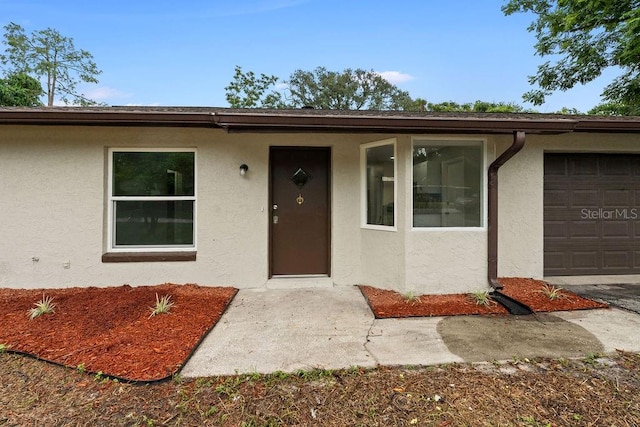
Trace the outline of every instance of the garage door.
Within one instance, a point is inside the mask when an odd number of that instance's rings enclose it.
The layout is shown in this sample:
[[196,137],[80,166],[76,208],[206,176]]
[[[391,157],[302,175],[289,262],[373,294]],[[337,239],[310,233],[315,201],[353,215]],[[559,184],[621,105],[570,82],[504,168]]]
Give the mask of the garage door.
[[544,272],[545,276],[568,275],[624,274],[640,274],[640,155],[620,154],[566,154],[546,153],[544,160]]

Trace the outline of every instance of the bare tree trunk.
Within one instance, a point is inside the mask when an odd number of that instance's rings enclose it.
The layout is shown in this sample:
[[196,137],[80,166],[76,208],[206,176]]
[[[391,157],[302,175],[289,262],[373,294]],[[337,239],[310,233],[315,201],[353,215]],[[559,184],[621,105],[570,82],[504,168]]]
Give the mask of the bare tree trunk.
[[46,104],[50,107],[54,105],[55,87],[56,82],[56,78],[55,73],[53,75],[49,75],[47,81],[47,86],[48,104]]

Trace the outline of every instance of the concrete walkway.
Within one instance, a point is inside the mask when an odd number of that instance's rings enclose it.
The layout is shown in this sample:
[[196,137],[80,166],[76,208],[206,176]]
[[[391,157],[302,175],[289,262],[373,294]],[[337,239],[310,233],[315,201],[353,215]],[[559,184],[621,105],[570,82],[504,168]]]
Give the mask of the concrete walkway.
[[464,316],[375,320],[360,290],[354,286],[337,286],[330,288],[304,289],[258,289],[240,290],[222,318],[201,344],[180,373],[185,377],[195,377],[255,372],[268,373],[276,371],[293,372],[299,369],[340,369],[354,366],[373,367],[380,365],[429,365],[454,362],[488,361],[541,356],[550,357],[577,357],[592,353],[608,353],[617,350],[640,351],[640,315],[619,308],[565,312],[518,317]]
[[581,285],[575,285],[563,286],[568,290],[582,296],[600,301],[608,302],[610,305],[632,311],[636,313],[640,314],[640,284],[635,283],[631,284],[603,284]]

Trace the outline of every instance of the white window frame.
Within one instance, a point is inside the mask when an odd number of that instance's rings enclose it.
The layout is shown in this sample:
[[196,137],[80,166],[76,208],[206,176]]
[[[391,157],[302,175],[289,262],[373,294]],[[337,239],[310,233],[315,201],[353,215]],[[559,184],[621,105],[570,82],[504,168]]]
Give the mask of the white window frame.
[[[412,137],[411,150],[409,157],[410,170],[407,177],[407,182],[411,203],[411,207],[409,217],[412,231],[446,232],[449,231],[484,231],[488,228],[486,219],[488,206],[487,191],[487,138],[435,137],[416,136]],[[457,146],[475,146],[478,142],[481,146],[481,161],[480,170],[482,171],[480,187],[481,189],[480,226],[470,227],[455,227],[429,226],[417,227],[413,225],[414,206],[413,187],[414,166],[413,165],[413,153],[416,145],[425,145],[440,146],[444,145]]]
[[[197,150],[194,148],[161,148],[133,147],[119,148],[113,147],[108,150],[107,202],[108,206],[107,242],[107,252],[192,252],[197,250],[197,179]],[[138,152],[142,153],[161,152],[192,152],[194,156],[194,196],[113,196],[113,155],[118,152]],[[193,201],[193,245],[139,246],[130,245],[124,246],[115,246],[115,204],[119,201]]]
[[[397,204],[398,192],[398,166],[397,141],[396,137],[364,144],[360,146],[361,192],[361,228],[388,231],[397,231],[398,216],[397,212],[398,202]],[[393,226],[370,224],[367,223],[368,210],[367,201],[367,162],[366,153],[367,149],[387,145],[393,145],[394,177],[394,199]]]

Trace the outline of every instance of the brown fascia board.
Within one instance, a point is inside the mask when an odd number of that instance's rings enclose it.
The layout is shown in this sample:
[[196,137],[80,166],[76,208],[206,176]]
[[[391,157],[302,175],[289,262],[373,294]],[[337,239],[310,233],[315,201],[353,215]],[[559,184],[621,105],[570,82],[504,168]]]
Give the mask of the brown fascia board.
[[635,117],[632,119],[608,119],[604,118],[597,120],[586,120],[578,122],[574,130],[576,132],[589,132],[596,133],[594,132],[613,133],[636,133],[640,132],[640,118]]
[[476,133],[511,133],[517,130],[532,133],[563,133],[573,131],[577,121],[570,119],[525,119],[462,117],[436,117],[396,116],[386,117],[370,115],[360,116],[321,115],[257,114],[214,112],[214,121],[217,125],[229,131],[255,132],[260,131],[288,131],[293,132],[316,131],[375,132],[388,133],[392,132],[415,133],[435,132]]
[[572,131],[576,121],[571,119],[519,117],[515,118],[504,115],[499,118],[491,118],[460,116],[447,116],[377,115],[371,112],[360,113],[356,112],[334,114],[323,110],[307,111],[301,114],[255,110],[236,110],[193,108],[154,108],[131,109],[112,107],[81,109],[76,107],[64,108],[47,107],[36,109],[0,109],[0,124],[56,125],[81,126],[133,126],[222,128],[230,132],[370,132],[391,133],[395,132],[418,133],[452,132],[459,133],[511,133],[516,130],[521,130],[531,133],[560,133]]
[[0,110],[0,124],[54,125],[113,126],[157,126],[180,127],[213,127],[211,112],[180,112],[156,111],[152,112],[146,111],[119,111],[97,110],[92,111],[71,109],[45,110]]

